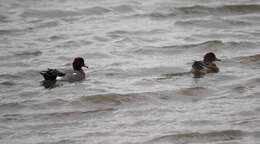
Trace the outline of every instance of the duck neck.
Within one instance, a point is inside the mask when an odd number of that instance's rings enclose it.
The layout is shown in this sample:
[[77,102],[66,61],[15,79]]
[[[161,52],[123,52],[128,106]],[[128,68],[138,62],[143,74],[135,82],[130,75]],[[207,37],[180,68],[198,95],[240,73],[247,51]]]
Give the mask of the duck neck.
[[73,67],[74,70],[78,71],[82,71],[82,68],[80,67],[81,68],[77,67]]
[[205,62],[203,63],[207,65],[214,62],[210,61],[212,62],[206,60],[202,61]]
[[85,79],[85,74],[84,70],[81,69],[81,70],[78,71],[81,73],[83,79]]

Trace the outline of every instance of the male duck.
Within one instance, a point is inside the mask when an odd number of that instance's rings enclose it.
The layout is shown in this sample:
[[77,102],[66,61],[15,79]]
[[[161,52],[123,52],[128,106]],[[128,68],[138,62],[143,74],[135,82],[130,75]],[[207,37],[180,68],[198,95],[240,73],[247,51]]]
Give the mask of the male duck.
[[41,71],[40,73],[44,78],[45,80],[52,81],[61,80],[73,82],[71,81],[77,81],[85,79],[85,73],[82,68],[83,67],[89,68],[85,65],[84,60],[82,57],[76,57],[72,63],[73,69],[74,70],[66,72],[62,72],[58,70],[54,69],[49,69],[46,71]]
[[193,63],[191,72],[194,74],[202,74],[211,73],[215,73],[219,72],[219,68],[217,66],[214,62],[216,61],[220,61],[221,60],[217,58],[213,52],[208,52],[210,53],[205,54],[203,60],[204,61],[194,61],[194,63]]

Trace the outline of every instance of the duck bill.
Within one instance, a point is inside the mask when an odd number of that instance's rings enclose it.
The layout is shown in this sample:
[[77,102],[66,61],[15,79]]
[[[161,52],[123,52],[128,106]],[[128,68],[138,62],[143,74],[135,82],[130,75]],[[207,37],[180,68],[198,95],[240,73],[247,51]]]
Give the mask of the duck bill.
[[82,67],[89,68],[87,67],[89,66],[85,65]]
[[221,61],[221,59],[216,58],[215,62],[216,61]]

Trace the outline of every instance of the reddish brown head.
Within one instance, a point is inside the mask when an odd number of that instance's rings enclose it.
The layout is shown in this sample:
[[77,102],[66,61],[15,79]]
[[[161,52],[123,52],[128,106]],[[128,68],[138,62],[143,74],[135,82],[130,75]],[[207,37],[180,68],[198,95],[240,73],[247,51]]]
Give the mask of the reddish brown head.
[[215,61],[220,61],[220,59],[216,58],[215,54],[211,52],[210,52],[205,55],[204,56],[204,60],[203,58],[204,63],[211,63]]
[[89,68],[85,65],[84,60],[82,57],[76,57],[73,62],[72,65],[73,65],[73,69],[76,70],[82,70],[82,66],[83,67]]

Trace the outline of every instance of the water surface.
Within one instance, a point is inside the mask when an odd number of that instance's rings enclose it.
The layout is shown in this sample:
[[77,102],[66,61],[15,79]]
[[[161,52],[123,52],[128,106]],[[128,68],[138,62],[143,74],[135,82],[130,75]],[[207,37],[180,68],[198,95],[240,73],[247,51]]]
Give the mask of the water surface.
[[[87,0],[0,0],[0,143],[7,144],[83,144],[87,143],[96,144],[147,144],[164,144],[168,143],[181,144],[193,143],[208,144],[255,144],[260,142],[260,76],[260,2],[256,0],[182,0],[149,1],[141,0],[112,0]],[[87,76],[86,80],[73,83],[57,82],[54,87],[46,88],[42,85],[42,78],[39,72],[48,68],[70,69],[73,58],[79,56],[83,56],[90,69],[85,69]],[[220,72],[216,74],[210,74],[198,79],[194,78],[189,72],[193,60],[200,60],[204,54],[210,51],[214,52],[223,61],[216,63],[220,68]]]

